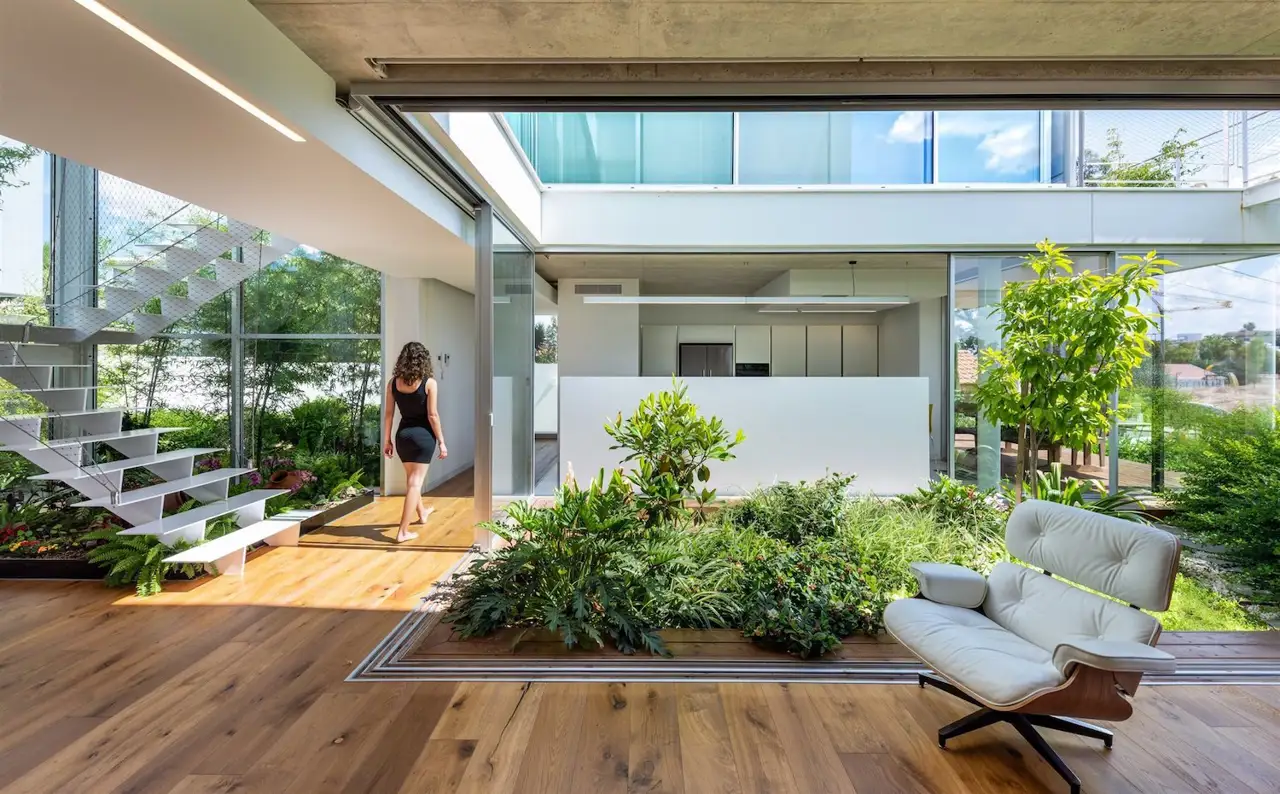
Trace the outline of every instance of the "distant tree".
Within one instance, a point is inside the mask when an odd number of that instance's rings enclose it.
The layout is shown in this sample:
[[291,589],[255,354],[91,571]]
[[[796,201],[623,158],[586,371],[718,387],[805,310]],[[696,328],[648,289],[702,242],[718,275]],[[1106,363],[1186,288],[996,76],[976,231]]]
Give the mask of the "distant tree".
[[0,194],[6,188],[16,188],[26,186],[26,182],[16,180],[16,172],[39,154],[39,150],[27,145],[0,144]]
[[1107,130],[1107,147],[1104,155],[1086,149],[1084,153],[1084,178],[1086,183],[1106,187],[1171,187],[1205,168],[1199,142],[1183,141],[1179,138],[1187,132],[1180,127],[1170,139],[1163,142],[1156,154],[1140,162],[1129,162],[1124,151],[1124,146],[1116,127]]
[[536,363],[556,363],[558,351],[558,320],[553,317],[549,323],[536,323],[534,327],[534,355]]

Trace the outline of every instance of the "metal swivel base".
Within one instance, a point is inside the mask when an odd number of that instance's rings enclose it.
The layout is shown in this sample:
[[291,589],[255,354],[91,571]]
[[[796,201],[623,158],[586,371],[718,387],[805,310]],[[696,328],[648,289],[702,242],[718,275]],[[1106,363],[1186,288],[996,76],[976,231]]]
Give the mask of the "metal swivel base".
[[1059,731],[1102,740],[1106,749],[1112,749],[1115,735],[1110,731],[1081,721],[1063,717],[997,711],[987,708],[950,683],[932,674],[919,674],[918,681],[920,687],[931,686],[972,704],[979,706],[979,710],[941,728],[938,732],[938,745],[945,749],[948,740],[1000,722],[1009,723],[1069,785],[1071,794],[1081,794],[1081,784],[1079,779],[1065,762],[1037,731],[1036,727]]

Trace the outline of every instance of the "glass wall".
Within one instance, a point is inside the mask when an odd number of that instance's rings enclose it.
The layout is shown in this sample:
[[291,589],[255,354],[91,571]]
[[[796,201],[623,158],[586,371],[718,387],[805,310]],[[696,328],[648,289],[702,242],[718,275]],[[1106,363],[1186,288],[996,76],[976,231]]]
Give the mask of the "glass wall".
[[732,181],[733,117],[728,113],[510,113],[505,117],[543,182],[549,183],[608,184],[726,184]]
[[1119,424],[1119,484],[1159,489],[1178,487],[1184,466],[1195,456],[1203,433],[1211,424],[1232,416],[1244,424],[1273,425],[1277,403],[1276,336],[1280,275],[1280,256],[1201,255],[1169,256],[1180,265],[1162,277],[1159,290],[1144,308],[1160,317],[1160,326],[1151,339],[1151,354],[1137,373],[1135,386],[1120,396],[1123,411]]
[[534,489],[534,427],[533,423],[534,335],[534,256],[500,220],[495,220],[493,241],[493,383],[492,490],[495,508],[512,499],[532,496]]
[[8,315],[7,322],[25,322],[33,318],[42,323],[47,321],[46,299],[48,275],[50,188],[49,160],[43,152],[18,141],[0,136],[0,315]]
[[1041,174],[1041,113],[1037,111],[943,111],[935,114],[937,144],[938,181],[952,183],[1015,183],[1048,181],[1049,174]]
[[[545,184],[581,184],[908,185],[938,182],[1016,182],[1065,181],[1068,177],[1068,113],[1042,114],[1037,111],[892,111],[788,112],[620,113],[506,113],[508,124]],[[1060,128],[1055,135],[1043,135],[1055,125]]]

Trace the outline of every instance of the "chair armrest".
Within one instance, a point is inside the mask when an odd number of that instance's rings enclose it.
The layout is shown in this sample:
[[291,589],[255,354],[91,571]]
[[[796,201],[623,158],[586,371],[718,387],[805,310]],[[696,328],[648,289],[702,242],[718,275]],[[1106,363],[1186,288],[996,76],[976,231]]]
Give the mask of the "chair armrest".
[[916,579],[923,597],[933,602],[972,609],[981,606],[985,598],[987,590],[987,580],[982,574],[959,565],[921,562],[910,563],[910,568]]
[[1144,673],[1173,672],[1176,668],[1176,659],[1171,654],[1148,645],[1132,641],[1117,641],[1097,639],[1077,639],[1057,644],[1053,654],[1053,664],[1065,674],[1070,666],[1079,664],[1107,671]]

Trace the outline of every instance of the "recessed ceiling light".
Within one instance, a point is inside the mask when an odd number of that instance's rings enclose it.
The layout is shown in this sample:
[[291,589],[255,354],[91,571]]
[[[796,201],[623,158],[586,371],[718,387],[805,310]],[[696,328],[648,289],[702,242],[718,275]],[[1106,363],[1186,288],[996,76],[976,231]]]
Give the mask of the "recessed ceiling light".
[[297,142],[305,142],[304,138],[205,72],[147,34],[96,0],[73,0],[78,4],[132,38],[264,123],[291,140]]

